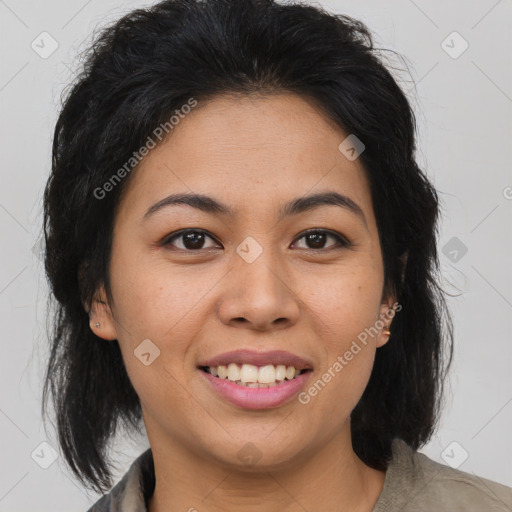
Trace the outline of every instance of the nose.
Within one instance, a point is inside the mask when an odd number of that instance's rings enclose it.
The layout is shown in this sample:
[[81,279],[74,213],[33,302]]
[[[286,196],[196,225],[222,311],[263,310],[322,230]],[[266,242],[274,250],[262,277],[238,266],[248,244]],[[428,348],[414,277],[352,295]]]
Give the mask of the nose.
[[265,256],[266,250],[253,263],[248,263],[238,256],[234,255],[236,261],[231,270],[225,277],[224,286],[225,286],[218,309],[218,315],[223,323],[231,326],[247,328],[257,331],[263,331],[287,328],[297,322],[300,313],[299,298],[293,289],[293,285],[284,270],[283,266],[278,264],[275,259]]

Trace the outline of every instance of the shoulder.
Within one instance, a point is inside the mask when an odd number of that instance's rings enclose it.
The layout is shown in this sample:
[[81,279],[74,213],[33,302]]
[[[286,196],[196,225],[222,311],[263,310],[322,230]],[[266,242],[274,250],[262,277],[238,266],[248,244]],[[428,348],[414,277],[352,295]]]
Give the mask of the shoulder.
[[146,502],[153,493],[155,483],[153,459],[151,449],[149,449],[144,452],[135,460],[119,482],[113,487],[109,493],[101,497],[87,512],[147,512]]
[[439,463],[432,460],[424,454],[414,451],[402,440],[397,439],[393,441],[393,457],[388,467],[384,486],[373,512],[389,512],[397,510],[404,512],[430,512],[434,510],[438,512],[455,512],[512,511],[512,488],[500,484],[471,473],[464,472]]

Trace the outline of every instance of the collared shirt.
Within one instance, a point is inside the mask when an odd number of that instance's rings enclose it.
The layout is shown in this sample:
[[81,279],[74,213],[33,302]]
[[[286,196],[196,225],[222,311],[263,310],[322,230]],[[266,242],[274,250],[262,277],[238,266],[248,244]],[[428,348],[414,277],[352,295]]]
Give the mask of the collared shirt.
[[[435,462],[425,455],[413,450],[402,440],[394,439],[392,446],[392,458],[386,472],[384,486],[372,512],[512,512],[512,488]],[[148,449],[137,458],[123,477],[112,489],[92,506],[88,512],[147,512],[147,505],[155,487],[154,464],[151,449]]]

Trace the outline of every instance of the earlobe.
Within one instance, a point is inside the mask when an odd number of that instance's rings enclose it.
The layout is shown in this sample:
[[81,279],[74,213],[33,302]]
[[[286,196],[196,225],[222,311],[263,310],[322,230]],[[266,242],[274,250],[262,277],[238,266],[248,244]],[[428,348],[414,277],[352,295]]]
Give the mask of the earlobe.
[[102,285],[95,295],[89,313],[89,322],[90,328],[95,335],[106,340],[117,340],[117,334],[112,313],[105,294],[103,286]]
[[389,341],[391,333],[390,330],[390,325],[387,325],[382,329],[377,342],[377,347],[380,347],[384,345]]
[[397,304],[395,296],[389,298],[381,304],[380,315],[378,322],[379,324],[379,333],[377,341],[377,348],[387,344],[391,336],[391,326],[392,320],[394,316]]

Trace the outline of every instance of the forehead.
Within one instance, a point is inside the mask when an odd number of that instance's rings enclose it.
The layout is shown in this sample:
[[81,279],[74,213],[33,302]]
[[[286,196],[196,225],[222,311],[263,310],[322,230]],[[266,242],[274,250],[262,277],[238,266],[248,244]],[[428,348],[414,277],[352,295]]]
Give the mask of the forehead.
[[363,208],[372,208],[366,174],[359,160],[348,160],[338,148],[348,136],[311,101],[293,94],[274,94],[266,96],[221,96],[199,104],[188,114],[182,117],[167,139],[149,152],[138,166],[126,192],[132,207],[144,204],[150,206],[168,194],[177,192],[206,194],[221,198],[238,210],[246,205],[262,205],[315,192],[315,189],[331,189],[349,196]]

